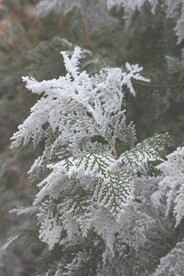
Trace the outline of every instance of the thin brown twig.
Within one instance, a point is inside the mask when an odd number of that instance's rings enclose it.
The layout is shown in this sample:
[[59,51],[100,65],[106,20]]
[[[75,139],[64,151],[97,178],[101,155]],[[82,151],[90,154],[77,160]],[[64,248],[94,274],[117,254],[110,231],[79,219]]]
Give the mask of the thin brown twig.
[[150,88],[163,89],[169,89],[180,88],[184,87],[184,83],[179,83],[167,84],[153,83],[149,83],[142,81],[133,80],[132,83],[138,85]]
[[113,154],[116,160],[118,155],[117,154],[116,139],[116,127],[115,125],[113,132],[113,138],[112,136],[113,139],[112,144],[112,148]]

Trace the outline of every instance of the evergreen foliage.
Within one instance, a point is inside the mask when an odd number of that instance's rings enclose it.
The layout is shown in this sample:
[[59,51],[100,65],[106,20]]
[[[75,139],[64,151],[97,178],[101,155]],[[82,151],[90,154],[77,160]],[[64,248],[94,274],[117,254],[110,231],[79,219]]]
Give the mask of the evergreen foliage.
[[[184,4],[183,0],[175,1],[169,0],[165,0],[160,5],[162,9],[166,12],[166,16],[176,21],[174,29],[175,32],[178,37],[178,43],[181,43],[184,38],[183,27],[184,21],[183,14]],[[153,13],[155,13],[159,2],[158,0],[134,0],[130,1],[122,0],[107,0],[108,7],[111,8],[114,6],[123,6],[124,9],[128,16],[131,16],[133,11],[137,10],[141,10],[142,6],[144,5],[148,2],[150,5]]]
[[154,275],[157,276],[161,275],[165,276],[168,275],[172,276],[177,275],[182,275],[183,273],[183,260],[184,258],[183,253],[184,255],[183,241],[179,242],[178,242],[174,248],[166,256],[161,259],[161,263],[160,264],[157,268]]
[[[105,251],[102,257],[104,264],[108,255],[114,255],[114,240],[117,234],[126,243],[121,231],[122,223],[119,222],[125,211],[125,207],[129,206],[134,198],[134,184],[133,177],[140,167],[148,162],[160,159],[159,153],[164,147],[167,140],[167,135],[158,135],[135,145],[135,131],[132,123],[127,126],[123,101],[124,97],[124,85],[128,88],[130,93],[135,97],[135,91],[132,84],[132,79],[143,81],[149,81],[140,75],[141,68],[136,65],[131,65],[127,63],[124,72],[119,68],[102,68],[98,74],[90,75],[85,71],[80,72],[79,65],[79,60],[84,53],[79,47],[75,47],[72,55],[66,52],[62,52],[66,69],[66,76],[51,80],[39,82],[32,78],[24,77],[23,80],[27,82],[26,87],[33,93],[37,93],[41,97],[31,109],[31,114],[19,128],[12,138],[12,147],[26,145],[31,140],[35,148],[43,138],[45,147],[42,155],[35,162],[29,172],[31,178],[35,181],[34,176],[39,174],[39,170],[43,171],[43,165],[47,172],[46,176],[37,185],[39,189],[33,204],[37,209],[37,216],[39,228],[39,239],[47,244],[51,251],[57,243],[66,247],[68,243],[76,244],[82,239],[87,238],[90,233],[96,233],[98,237],[102,239],[105,245]],[[122,140],[121,129],[130,135],[133,144],[122,142],[127,150],[118,156],[116,150],[116,139]],[[135,241],[133,248],[138,246]],[[93,137],[97,137],[96,142]]]
[[176,226],[178,226],[181,222],[181,221],[184,216],[184,210],[183,206],[184,202],[183,200],[184,194],[183,195],[184,175],[183,167],[184,157],[184,148],[182,147],[183,148],[179,148],[175,151],[167,156],[167,160],[156,167],[162,171],[163,178],[158,184],[159,189],[152,195],[153,203],[157,206],[164,197],[165,197],[166,201],[166,215],[167,215],[171,212],[171,208],[176,220]]
[[[28,242],[33,243],[30,237],[34,234],[39,265],[35,266],[28,275],[45,276],[113,276],[182,275],[184,259],[183,249],[184,183],[184,148],[178,145],[176,150],[168,132],[173,136],[176,143],[183,141],[183,86],[184,73],[183,64],[183,31],[184,1],[133,0],[129,1],[119,0],[79,0],[75,1],[63,0],[43,0],[35,5],[37,10],[36,19],[33,25],[35,32],[28,31],[29,40],[25,39],[26,29],[29,25],[25,19],[19,22],[12,30],[21,30],[21,36],[13,36],[13,41],[22,41],[17,51],[21,61],[13,63],[12,70],[2,66],[0,92],[11,88],[10,83],[14,84],[16,90],[22,95],[22,85],[17,79],[25,72],[22,79],[27,89],[32,93],[22,113],[15,112],[16,116],[10,119],[14,128],[21,116],[23,122],[11,138],[13,148],[24,147],[24,151],[18,150],[7,156],[1,155],[0,162],[2,168],[0,174],[2,197],[3,202],[8,178],[8,167],[13,168],[18,177],[22,168],[19,167],[20,155],[26,160],[24,170],[34,161],[28,173],[32,194],[24,198],[25,207],[13,207],[12,213],[27,217],[28,224],[20,227],[20,234],[12,235],[3,243],[0,249],[4,250],[18,238],[24,240],[28,233]],[[0,42],[0,61],[4,64],[9,62],[8,45],[11,49],[11,41],[9,37]],[[7,103],[7,108],[11,105],[5,94],[1,94]],[[146,78],[142,76],[142,68],[138,64],[144,65]],[[31,104],[30,113],[25,120],[25,114]],[[27,8],[29,1],[24,1]],[[30,150],[31,144],[35,151]]]

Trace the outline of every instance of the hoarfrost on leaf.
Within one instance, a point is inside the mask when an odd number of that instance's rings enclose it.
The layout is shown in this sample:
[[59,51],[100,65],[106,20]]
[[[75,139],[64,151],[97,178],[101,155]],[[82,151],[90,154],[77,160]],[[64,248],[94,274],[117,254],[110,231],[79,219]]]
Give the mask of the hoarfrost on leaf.
[[[39,239],[48,245],[49,250],[53,250],[56,245],[68,246],[72,244],[74,246],[95,234],[104,245],[103,256],[104,264],[109,256],[113,257],[118,235],[118,241],[136,250],[146,241],[145,232],[152,220],[144,211],[140,212],[132,206],[136,205],[134,192],[135,184],[135,176],[140,167],[151,161],[160,160],[160,153],[164,148],[168,135],[157,135],[140,143],[136,144],[135,128],[132,122],[127,125],[124,100],[127,89],[131,95],[135,95],[132,80],[149,81],[141,76],[142,66],[126,64],[124,70],[119,68],[103,68],[97,73],[92,75],[80,69],[80,61],[85,51],[76,46],[73,52],[61,52],[67,73],[57,79],[38,81],[32,78],[24,77],[23,80],[27,83],[26,87],[33,93],[39,94],[40,98],[32,108],[30,114],[12,138],[12,147],[16,147],[22,144],[25,145],[31,141],[35,147],[41,140],[44,146],[41,156],[37,158],[29,171],[29,176],[33,184],[36,183],[38,191],[35,197],[32,208],[26,211],[35,211],[39,228]],[[117,140],[122,142],[123,150],[118,151]],[[79,259],[76,252],[73,263]],[[136,228],[134,224],[136,215],[138,216]],[[21,214],[23,210],[15,210]],[[131,229],[131,235],[127,234]]]
[[176,1],[170,0],[159,1],[157,0],[128,0],[130,1],[124,0],[107,0],[107,5],[109,9],[110,9],[115,6],[123,7],[125,11],[125,19],[126,19],[132,16],[133,12],[138,9],[138,10],[142,10],[141,9],[145,3],[149,3],[150,4],[152,13],[155,13],[155,10],[158,5],[162,8],[167,17],[173,19],[175,22],[175,26],[174,30],[176,35],[178,38],[178,44],[182,42],[184,38],[184,33],[183,29],[184,23],[184,1],[182,0],[174,0]]
[[47,0],[41,0],[37,5],[38,14],[40,17],[44,17],[48,15],[49,13],[53,11],[57,14],[61,12],[65,15],[71,11],[75,8],[78,7],[80,8],[81,6],[81,0],[74,1],[72,0],[51,0],[53,1]]
[[176,226],[178,226],[184,216],[184,203],[183,205],[184,199],[184,148],[182,147],[176,150],[172,153],[167,156],[167,160],[158,165],[157,167],[162,173],[162,178],[163,178],[158,184],[158,189],[152,196],[152,201],[155,206],[159,206],[164,197],[166,197],[166,202],[167,206],[166,211],[167,216],[169,212],[172,211],[175,216],[176,220]]
[[182,239],[182,241],[177,243],[176,245],[165,257],[161,258],[160,264],[158,266],[154,274],[156,276],[162,276],[183,275],[184,263],[184,242]]

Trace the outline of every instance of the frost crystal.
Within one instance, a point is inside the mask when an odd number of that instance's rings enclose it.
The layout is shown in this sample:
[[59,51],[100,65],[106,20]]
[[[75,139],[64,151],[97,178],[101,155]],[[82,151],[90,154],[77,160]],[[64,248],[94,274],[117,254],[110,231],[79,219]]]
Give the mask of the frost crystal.
[[[125,90],[129,91],[134,97],[135,93],[132,83],[132,79],[144,81],[149,81],[140,75],[142,68],[137,65],[126,64],[124,72],[119,68],[104,68],[98,73],[91,76],[85,71],[80,71],[80,60],[85,52],[80,48],[75,46],[74,53],[62,52],[67,74],[57,79],[39,82],[32,78],[24,77],[23,79],[26,83],[26,87],[33,93],[40,95],[40,99],[31,109],[31,114],[19,128],[12,138],[12,147],[16,147],[22,144],[25,145],[31,141],[35,147],[42,141],[44,148],[42,155],[36,159],[29,172],[30,179],[37,184],[38,191],[33,204],[33,208],[26,211],[36,211],[39,228],[39,239],[49,245],[48,246],[51,251],[56,244],[66,246],[70,243],[74,245],[86,238],[92,232],[103,240],[105,247],[103,256],[104,262],[109,256],[114,254],[114,245],[118,234],[119,240],[137,250],[139,242],[136,237],[137,233],[141,228],[140,243],[144,243],[146,239],[143,232],[149,227],[142,221],[150,216],[138,213],[141,220],[137,219],[137,225],[133,232],[135,241],[131,241],[122,236],[124,229],[128,229],[127,221],[132,219],[132,226],[137,210],[132,210],[131,204],[134,199],[134,176],[140,166],[150,161],[161,159],[158,152],[164,148],[166,136],[158,135],[135,145],[135,130],[132,122],[127,126],[125,110],[123,111]],[[117,139],[123,144],[123,153],[118,151],[116,144]],[[22,210],[17,210],[16,213],[22,213]]]
[[158,185],[158,189],[152,196],[152,200],[155,205],[158,206],[160,205],[161,201],[165,196],[167,205],[166,213],[168,216],[168,213],[172,210],[176,218],[176,226],[179,224],[184,216],[184,148],[182,147],[183,148],[179,148],[175,151],[167,156],[167,160],[162,163],[156,167],[162,172],[163,178],[159,183]]
[[160,4],[158,0],[128,0],[130,1],[124,0],[107,0],[107,5],[109,9],[110,9],[115,6],[119,6],[124,8],[126,15],[125,17],[130,16],[132,15],[133,11],[137,10],[136,9],[140,10],[144,4],[148,2],[151,6],[151,10],[154,14],[157,6],[157,5],[161,5],[165,12],[167,17],[173,19],[176,21],[176,25],[174,29],[175,32],[178,38],[178,43],[180,43],[183,41],[184,37],[184,1],[182,0],[174,0],[176,1],[170,0],[165,0],[161,2],[164,2]]

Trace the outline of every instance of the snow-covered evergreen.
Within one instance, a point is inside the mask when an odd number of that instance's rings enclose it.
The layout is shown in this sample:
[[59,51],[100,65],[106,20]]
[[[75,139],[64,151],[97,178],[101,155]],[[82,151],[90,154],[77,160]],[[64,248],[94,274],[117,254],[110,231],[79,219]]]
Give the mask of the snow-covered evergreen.
[[[76,46],[73,53],[62,52],[65,66],[67,71],[66,75],[52,80],[38,82],[34,78],[23,77],[27,88],[33,93],[37,93],[41,97],[32,108],[29,117],[18,127],[18,131],[12,136],[12,147],[24,146],[31,141],[35,147],[42,141],[44,148],[42,155],[36,159],[29,172],[30,178],[33,182],[37,182],[38,192],[33,204],[36,209],[40,240],[46,243],[51,251],[57,244],[66,247],[82,243],[84,239],[89,239],[90,235],[94,232],[98,239],[102,239],[105,247],[101,249],[101,266],[109,258],[115,254],[114,250],[118,243],[126,245],[136,251],[147,239],[145,233],[154,220],[146,211],[140,211],[141,206],[135,202],[135,175],[150,161],[160,160],[160,153],[164,148],[168,135],[156,135],[136,144],[135,129],[133,123],[127,124],[124,98],[126,91],[135,96],[135,91],[132,84],[133,79],[146,82],[149,80],[140,75],[142,68],[137,65],[126,64],[124,70],[117,68],[103,68],[98,74],[90,75],[85,71],[80,72],[80,60],[86,52]],[[123,148],[122,152],[117,152],[116,144],[117,138],[121,141]],[[133,220],[137,221],[135,226]],[[131,230],[131,235],[127,233]]]
[[[107,57],[108,51],[103,49],[109,44],[106,34],[104,47],[95,53],[77,46],[60,37],[56,37],[51,41],[43,42],[31,52],[37,62],[37,69],[33,72],[41,72],[37,77],[26,76],[22,78],[27,89],[37,97],[37,101],[30,110],[30,114],[13,135],[12,140],[12,148],[21,147],[32,144],[37,156],[28,173],[35,195],[31,206],[11,210],[18,215],[31,215],[36,219],[37,235],[40,243],[48,250],[44,260],[44,267],[36,269],[35,276],[90,276],[117,276],[182,275],[183,253],[184,181],[184,148],[180,147],[171,154],[169,134],[157,134],[142,140],[136,136],[136,126],[129,119],[129,100],[136,102],[136,89],[142,87],[149,90],[149,85],[154,87],[154,83],[150,85],[148,79],[142,76],[142,66],[126,63],[121,68],[111,65],[116,63],[112,54],[111,63]],[[83,0],[71,1],[57,0],[51,1],[41,0],[37,6],[39,16],[44,17],[53,11],[55,16],[62,13],[62,28],[80,14],[88,47],[93,48],[90,33],[98,34],[93,24],[99,20],[105,9],[105,15],[108,19],[108,12],[119,12],[123,23],[118,33],[114,34],[115,27],[120,23],[112,15],[108,27],[112,34],[111,40],[119,39],[122,29],[137,14],[150,10],[154,18],[158,11],[174,21],[176,26],[174,30],[180,44],[183,39],[183,10],[184,4],[183,0],[173,1],[144,0],[136,1],[112,0],[96,1],[90,15],[92,19],[89,23],[85,16],[85,8],[88,7],[88,12],[93,5],[91,1]],[[61,63],[65,67],[60,77],[43,81],[42,69],[47,62],[47,51],[51,56],[53,51],[61,51]],[[165,64],[171,76],[182,80],[183,52],[181,59],[167,56]],[[18,234],[9,238],[3,245],[1,249],[5,248],[21,235]],[[155,94],[157,98],[159,84],[155,83]],[[102,28],[109,21],[107,20],[97,26]],[[53,70],[53,61],[47,66]],[[168,99],[169,90],[167,90],[164,99]],[[125,23],[121,16],[121,7],[123,11]],[[87,58],[86,67],[81,62]],[[181,82],[179,86],[171,85],[171,87],[183,87]],[[97,17],[95,11],[101,7]],[[151,22],[151,27],[155,28],[155,22]],[[124,29],[124,40],[128,38]],[[126,50],[123,56],[126,60]],[[88,31],[90,24],[92,30]]]

